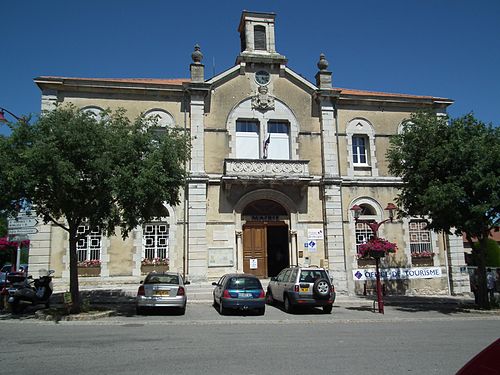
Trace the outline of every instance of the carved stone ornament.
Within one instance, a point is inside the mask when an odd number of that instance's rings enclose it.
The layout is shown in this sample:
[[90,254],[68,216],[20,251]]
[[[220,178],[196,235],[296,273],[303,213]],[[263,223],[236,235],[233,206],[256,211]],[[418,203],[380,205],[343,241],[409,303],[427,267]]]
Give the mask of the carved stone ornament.
[[253,97],[252,98],[252,107],[253,109],[264,110],[270,110],[275,108],[275,102],[273,97],[268,94],[268,88],[265,86],[260,86],[258,89],[258,94]]

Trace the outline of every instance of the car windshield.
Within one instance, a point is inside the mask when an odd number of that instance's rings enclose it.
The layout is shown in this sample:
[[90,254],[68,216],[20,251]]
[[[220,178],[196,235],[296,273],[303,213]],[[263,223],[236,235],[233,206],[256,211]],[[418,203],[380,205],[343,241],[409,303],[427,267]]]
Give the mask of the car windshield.
[[147,284],[179,284],[179,276],[177,275],[157,275],[151,274],[153,275],[148,275],[144,283]]
[[261,289],[261,285],[259,280],[257,278],[247,277],[234,277],[229,280],[227,288],[230,289],[241,289],[245,290],[254,289]]
[[300,282],[313,282],[318,279],[321,278],[328,279],[328,277],[325,271],[323,270],[302,270],[300,276]]

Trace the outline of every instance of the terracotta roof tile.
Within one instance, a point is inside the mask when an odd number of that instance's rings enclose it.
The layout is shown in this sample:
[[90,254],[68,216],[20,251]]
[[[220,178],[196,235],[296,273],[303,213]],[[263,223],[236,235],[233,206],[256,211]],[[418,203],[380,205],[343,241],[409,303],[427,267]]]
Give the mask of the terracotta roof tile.
[[395,97],[400,97],[412,99],[427,99],[431,100],[434,99],[451,100],[449,99],[430,96],[414,95],[409,94],[391,93],[373,91],[363,90],[352,89],[340,88],[336,87],[335,90],[340,90],[342,94],[362,96],[372,96]]
[[162,84],[181,85],[185,82],[189,82],[191,80],[188,78],[164,79],[152,78],[93,78],[71,77],[43,76],[42,76],[35,79],[51,79],[66,80],[89,81],[97,81],[114,82],[131,83],[158,84]]

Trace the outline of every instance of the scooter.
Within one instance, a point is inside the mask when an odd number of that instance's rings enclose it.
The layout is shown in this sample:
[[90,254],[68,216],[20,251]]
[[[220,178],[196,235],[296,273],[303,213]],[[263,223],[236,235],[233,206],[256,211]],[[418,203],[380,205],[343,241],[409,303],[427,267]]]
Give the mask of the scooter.
[[50,307],[50,297],[53,291],[52,274],[56,271],[52,270],[47,271],[42,271],[46,273],[37,279],[33,279],[32,276],[24,277],[24,281],[21,277],[15,277],[7,276],[12,285],[7,289],[8,293],[8,297],[7,301],[13,313],[20,313],[29,305],[33,306],[42,304],[46,307]]

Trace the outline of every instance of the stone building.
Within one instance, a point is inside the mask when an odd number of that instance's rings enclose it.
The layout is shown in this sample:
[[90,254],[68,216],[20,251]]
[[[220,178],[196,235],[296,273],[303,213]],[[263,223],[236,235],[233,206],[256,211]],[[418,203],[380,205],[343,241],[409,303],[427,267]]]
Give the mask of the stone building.
[[[42,92],[42,110],[50,110],[57,103],[71,103],[98,116],[103,109],[125,108],[132,119],[141,113],[158,116],[161,126],[181,128],[190,133],[192,144],[189,181],[180,206],[167,206],[163,220],[138,227],[126,241],[118,237],[106,238],[96,229],[81,227],[87,238],[79,243],[79,261],[100,260],[100,266],[93,270],[96,283],[115,277],[141,277],[150,258],[169,258],[169,269],[180,271],[193,281],[213,280],[227,272],[251,272],[263,278],[274,276],[287,265],[315,265],[329,268],[338,292],[354,294],[370,288],[374,262],[357,258],[357,247],[372,235],[368,225],[354,221],[350,208],[356,204],[362,208],[362,219],[380,221],[388,217],[383,208],[395,199],[402,182],[389,174],[385,155],[390,136],[397,133],[402,123],[416,110],[427,109],[443,115],[453,100],[438,97],[364,91],[334,87],[325,55],[320,54],[314,84],[289,68],[285,56],[277,52],[275,40],[275,14],[243,11],[239,27],[241,49],[234,66],[209,79],[205,78],[202,52],[197,45],[192,55],[189,79],[101,79],[54,77],[39,77],[34,80]],[[465,272],[462,240],[429,232],[420,217],[383,224],[378,235],[398,244],[399,251],[383,260],[381,265],[389,272],[386,287],[398,293],[460,293],[470,291]],[[44,225],[32,239],[30,269],[52,267],[62,279],[69,278],[67,236],[58,226]]]

